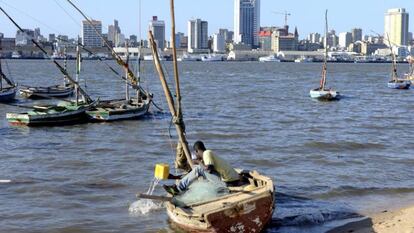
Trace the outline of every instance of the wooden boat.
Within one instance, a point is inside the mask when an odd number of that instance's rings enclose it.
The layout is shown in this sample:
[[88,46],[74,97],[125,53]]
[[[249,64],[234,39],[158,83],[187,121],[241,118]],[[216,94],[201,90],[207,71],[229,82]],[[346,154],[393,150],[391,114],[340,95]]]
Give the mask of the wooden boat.
[[[137,59],[138,65],[138,74],[136,75],[129,69],[129,55],[128,46],[126,46],[126,62],[115,52],[113,48],[98,30],[93,25],[90,19],[75,5],[70,1],[68,1],[85,19],[92,27],[97,35],[101,38],[105,45],[112,53],[111,53],[116,62],[123,67],[125,71],[125,100],[119,99],[102,101],[94,108],[87,112],[90,119],[94,121],[111,121],[138,118],[147,113],[152,101],[152,95],[141,87],[139,74],[140,68],[140,59]],[[130,87],[132,87],[136,93],[136,97],[130,97]],[[140,53],[137,57],[141,57]]]
[[[50,60],[56,65],[59,70],[70,83],[75,86],[77,94],[82,96],[82,101],[78,101],[78,95],[75,101],[68,101],[62,104],[43,106],[34,106],[32,111],[24,113],[7,113],[6,117],[10,124],[15,125],[26,125],[30,126],[47,125],[56,125],[71,124],[81,122],[86,119],[86,111],[97,104],[100,100],[93,101],[87,93],[82,89],[77,80],[75,81],[59,63],[52,59]],[[0,9],[19,30],[24,33],[23,29],[7,14],[0,5]],[[48,54],[38,42],[32,39],[33,44],[38,48],[48,57]],[[78,64],[80,61],[79,56],[78,58]]]
[[[254,171],[247,173],[249,184],[239,187],[230,188],[231,192],[223,195],[212,200],[191,204],[183,207],[175,204],[174,199],[167,199],[165,204],[168,215],[173,225],[187,232],[261,232],[271,219],[275,208],[274,189],[273,181],[269,178]],[[158,56],[153,35],[150,30],[149,38],[155,63],[160,79],[176,129],[179,138],[179,142],[182,146],[188,165],[193,168],[190,150],[189,151],[181,110],[181,97],[180,93],[176,53],[174,37],[172,42],[173,46],[173,59],[176,89],[177,103],[175,105],[172,95],[165,78]],[[174,5],[174,1],[171,0],[172,27],[171,34],[175,35]],[[246,173],[239,170],[239,174]]]
[[93,107],[97,104],[97,101],[90,103],[86,104],[81,104],[73,102],[64,102],[61,104],[56,105],[38,106],[33,106],[33,110],[23,113],[7,113],[6,116],[8,122],[12,125],[41,126],[66,125],[86,122],[88,119],[86,113],[86,111]]
[[261,232],[266,226],[269,221],[271,221],[275,206],[274,193],[275,192],[273,183],[271,179],[262,175],[255,171],[249,171],[250,178],[249,183],[240,187],[230,187],[230,194],[219,197],[210,201],[195,203],[190,206],[180,207],[176,205],[171,201],[166,202],[167,213],[174,226],[179,228],[187,232],[210,232],[214,233],[223,232]]
[[[14,101],[17,90],[17,85],[3,73],[2,66],[2,62],[0,58],[0,102],[9,102]],[[3,79],[7,84],[7,86],[4,86],[3,83]],[[1,49],[1,45],[0,43],[0,47]],[[1,44],[1,40],[0,42]]]
[[326,101],[339,100],[341,96],[339,92],[330,88],[327,88],[326,85],[327,64],[327,36],[328,26],[327,15],[327,11],[326,9],[325,18],[325,44],[324,61],[322,71],[322,76],[320,82],[320,86],[317,88],[310,90],[309,95],[310,93],[310,97],[316,99]]
[[392,57],[392,65],[391,78],[389,82],[388,80],[387,86],[388,88],[395,89],[409,89],[411,82],[407,77],[403,78],[399,78],[398,76],[397,69],[397,63],[395,54],[393,51],[392,46],[387,33],[387,38]]
[[128,100],[123,99],[102,101],[95,107],[85,112],[92,121],[113,121],[118,120],[133,119],[141,117],[147,113],[151,103],[151,98],[147,98],[142,101],[138,101],[135,97]]
[[39,87],[21,86],[19,91],[20,95],[26,98],[36,99],[41,98],[65,98],[73,95],[74,91],[74,85],[69,83],[68,83],[64,85],[57,85],[46,87]]

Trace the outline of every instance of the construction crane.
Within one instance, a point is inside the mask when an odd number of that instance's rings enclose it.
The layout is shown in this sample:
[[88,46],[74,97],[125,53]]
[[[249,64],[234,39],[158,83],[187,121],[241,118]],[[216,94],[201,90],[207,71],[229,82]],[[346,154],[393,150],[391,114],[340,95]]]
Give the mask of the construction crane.
[[271,11],[273,12],[271,13],[278,14],[282,14],[286,17],[284,17],[285,23],[285,25],[289,25],[287,24],[288,16],[291,16],[291,13],[286,12],[288,11],[282,12]]

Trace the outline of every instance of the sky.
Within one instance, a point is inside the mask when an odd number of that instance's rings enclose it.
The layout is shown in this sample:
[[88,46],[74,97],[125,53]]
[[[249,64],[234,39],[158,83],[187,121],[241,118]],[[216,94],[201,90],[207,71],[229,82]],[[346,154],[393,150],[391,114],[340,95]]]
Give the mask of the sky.
[[[409,32],[414,32],[414,0],[350,0],[344,1],[322,0],[292,0],[288,1],[274,0],[261,0],[261,26],[284,26],[284,15],[276,12],[289,12],[288,21],[292,32],[297,26],[300,38],[304,38],[310,33],[315,32],[324,33],[324,11],[328,8],[329,29],[335,29],[337,33],[349,31],[354,27],[363,28],[363,34],[374,34],[372,31],[382,34],[384,30],[384,13],[391,8],[405,8],[410,14]],[[114,18],[118,20],[121,30],[127,37],[132,34],[145,39],[147,35],[148,24],[154,14],[166,22],[166,40],[170,39],[170,10],[169,6],[170,0],[72,0],[85,14],[94,19],[102,21],[104,34],[107,32],[107,26],[113,23]],[[67,35],[74,37],[80,34],[82,16],[65,0],[0,0],[0,6],[8,12],[22,28],[32,29],[40,26],[41,32],[46,38],[51,33]],[[175,0],[176,32],[183,32],[187,35],[187,20],[199,18],[208,22],[210,35],[217,32],[219,28],[227,28],[233,31],[233,24],[234,0]],[[16,29],[2,13],[0,19],[0,32],[4,33],[6,37],[15,37]]]

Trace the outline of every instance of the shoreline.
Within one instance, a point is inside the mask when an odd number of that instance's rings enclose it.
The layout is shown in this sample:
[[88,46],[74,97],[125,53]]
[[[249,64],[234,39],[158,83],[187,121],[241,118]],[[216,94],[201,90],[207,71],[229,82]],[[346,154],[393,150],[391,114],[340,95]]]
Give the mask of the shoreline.
[[408,206],[393,210],[385,210],[381,212],[367,215],[364,219],[351,222],[345,224],[334,228],[326,232],[328,233],[350,233],[348,232],[357,233],[397,233],[401,232],[408,233],[414,232],[414,205]]

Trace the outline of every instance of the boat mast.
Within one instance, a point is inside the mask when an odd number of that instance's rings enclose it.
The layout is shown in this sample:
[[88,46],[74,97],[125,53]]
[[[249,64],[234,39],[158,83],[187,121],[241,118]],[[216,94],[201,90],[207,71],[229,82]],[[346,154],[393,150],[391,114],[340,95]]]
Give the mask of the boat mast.
[[148,92],[143,89],[139,86],[137,84],[137,79],[133,72],[131,71],[127,65],[122,59],[114,50],[113,48],[97,29],[93,24],[91,20],[70,0],[66,1],[79,12],[91,26],[94,30],[96,34],[100,37],[104,44],[111,52],[112,57],[116,60],[118,64],[122,66],[126,69],[128,70],[128,74],[126,77],[130,82],[134,89],[138,89],[144,93],[145,93],[145,95],[149,96]]
[[[64,69],[67,73],[67,49],[65,45],[64,50]],[[63,82],[63,87],[67,86],[66,85],[66,79],[67,81],[66,75],[64,75]]]
[[325,39],[324,57],[324,61],[322,73],[322,76],[320,84],[320,90],[324,90],[325,89],[326,81],[327,66],[328,42],[328,25],[327,14],[328,10],[326,10],[325,15],[325,36],[324,41]]
[[389,37],[388,32],[387,35],[387,39],[391,53],[392,57],[392,75],[391,73],[392,77],[391,76],[392,80],[397,80],[398,78],[397,67],[396,60],[396,56],[392,48],[392,47]]
[[[79,82],[79,79],[81,67],[81,55],[79,45],[79,41],[80,39],[78,35],[78,43],[76,47],[76,82],[80,83]],[[76,105],[79,101],[79,90],[77,85],[75,85]]]
[[[93,102],[91,98],[79,85],[73,78],[69,76],[69,75],[61,65],[53,59],[52,58],[52,62],[57,66],[61,73],[65,75],[69,81],[73,83],[78,86],[80,92],[84,97],[85,98],[87,103],[89,103]],[[1,6],[0,9],[6,16],[18,29],[20,31],[23,33],[24,33],[24,31],[5,11]],[[31,40],[35,46],[41,50],[45,55],[49,57],[48,53],[47,53],[43,47],[39,45],[39,44],[36,40],[32,39]]]
[[[138,24],[139,36],[138,52],[137,65],[137,86],[140,86],[140,82],[141,76],[140,78],[141,70],[141,63],[140,59],[141,55],[141,18],[141,0],[139,0],[139,26]],[[138,90],[136,90],[137,105],[140,101],[141,97],[141,92]]]
[[[125,75],[128,76],[129,59],[129,51],[127,42],[125,42],[126,54],[126,62],[125,71]],[[125,79],[125,95],[126,95],[125,97],[127,101],[130,99],[129,92],[129,86],[128,79]]]

